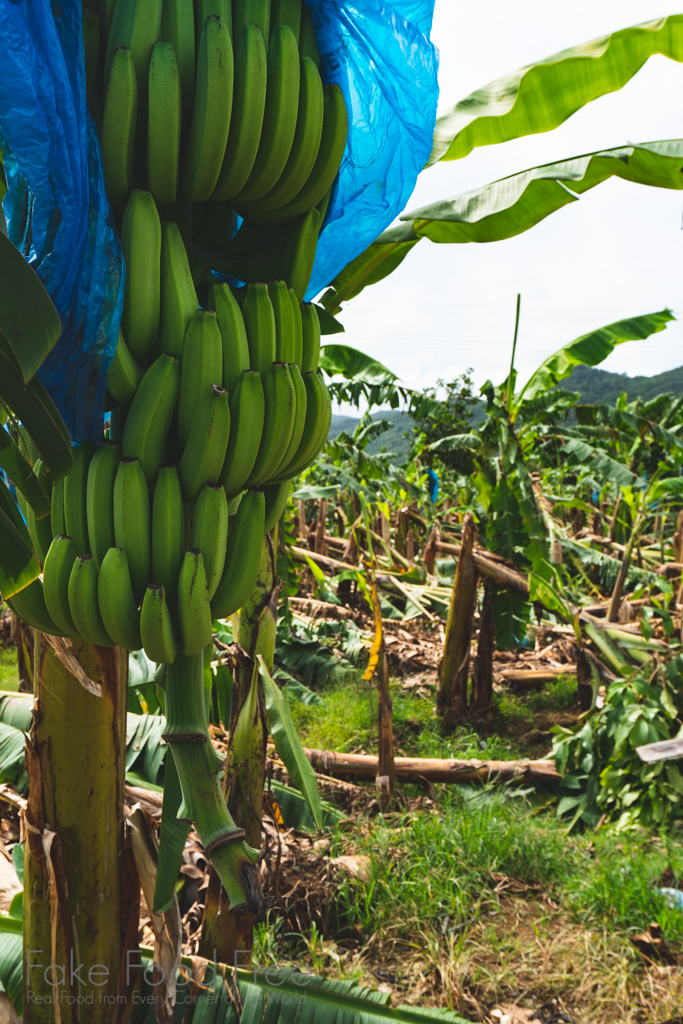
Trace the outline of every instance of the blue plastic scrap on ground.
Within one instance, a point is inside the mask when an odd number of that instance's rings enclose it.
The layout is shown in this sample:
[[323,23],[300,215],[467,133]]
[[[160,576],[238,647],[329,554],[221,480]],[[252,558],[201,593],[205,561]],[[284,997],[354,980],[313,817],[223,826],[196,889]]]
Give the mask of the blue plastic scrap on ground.
[[106,387],[104,374],[115,351],[123,300],[123,261],[105,190],[100,151],[93,120],[86,108],[80,0],[66,0],[52,6],[48,0],[0,0],[0,36],[4,61],[0,78],[0,141],[8,187],[3,203],[10,238],[37,272],[55,304],[62,324],[62,335],[38,374],[62,414],[74,442],[89,438],[100,440]]
[[392,4],[375,0],[305,0],[311,12],[322,57],[324,80],[339,83],[344,93],[351,122],[346,150],[318,247],[307,299],[311,299],[332,281],[345,266],[363,252],[406,206],[419,173],[431,152],[438,97],[438,53],[429,39],[435,0],[393,0]]

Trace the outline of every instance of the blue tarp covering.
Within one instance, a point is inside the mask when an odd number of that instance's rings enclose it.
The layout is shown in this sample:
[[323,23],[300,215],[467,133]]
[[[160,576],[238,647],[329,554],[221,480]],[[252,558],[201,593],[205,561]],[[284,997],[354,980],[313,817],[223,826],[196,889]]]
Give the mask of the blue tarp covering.
[[3,56],[0,80],[0,141],[9,191],[3,201],[9,236],[38,273],[59,312],[63,330],[60,339],[38,374],[63,416],[74,442],[90,437],[101,440],[105,389],[104,374],[115,351],[123,298],[123,260],[105,192],[99,148],[94,123],[86,107],[80,0],[66,0],[60,5],[44,0],[0,0],[0,38]]
[[[105,193],[100,151],[93,121],[86,107],[80,0],[52,4],[47,0],[0,0],[0,38],[4,60],[0,82],[0,141],[9,191],[3,201],[9,236],[39,274],[54,302],[64,328],[59,342],[38,374],[64,417],[73,441],[101,438],[105,386],[103,376],[115,351],[122,305],[124,272],[120,246]],[[404,207],[430,151],[436,113],[438,56],[428,38],[435,0],[305,0],[312,13],[327,80],[341,84],[352,122],[346,151],[320,241],[308,296],[315,295],[384,230]]]

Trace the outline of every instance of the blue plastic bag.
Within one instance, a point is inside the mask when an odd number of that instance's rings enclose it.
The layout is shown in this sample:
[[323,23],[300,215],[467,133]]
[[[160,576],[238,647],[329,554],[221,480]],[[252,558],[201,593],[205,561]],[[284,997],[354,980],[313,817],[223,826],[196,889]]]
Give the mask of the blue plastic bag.
[[0,77],[0,141],[8,187],[3,203],[10,239],[34,267],[55,304],[62,324],[62,335],[38,374],[62,414],[74,443],[89,437],[101,441],[106,380],[104,375],[116,348],[123,298],[123,260],[105,190],[99,145],[93,120],[86,107],[80,0],[66,0],[52,6],[48,0],[0,0],[0,38],[4,60]]
[[392,4],[378,0],[305,0],[310,9],[322,58],[324,80],[340,84],[349,110],[350,126],[346,150],[318,247],[312,276],[306,297],[310,300],[333,280],[346,265],[358,256],[403,210],[413,190],[418,175],[430,154],[438,99],[438,55],[429,38],[435,0],[393,0]]

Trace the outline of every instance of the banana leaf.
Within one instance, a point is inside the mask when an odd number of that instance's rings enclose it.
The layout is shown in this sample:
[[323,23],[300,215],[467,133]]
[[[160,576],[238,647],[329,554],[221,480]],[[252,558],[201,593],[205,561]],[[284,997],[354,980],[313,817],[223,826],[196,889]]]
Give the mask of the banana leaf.
[[410,251],[419,240],[409,225],[401,225],[386,231],[361,254],[344,268],[321,298],[320,304],[328,313],[335,315],[340,311],[342,303],[355,297],[366,287],[376,283],[389,275],[401,264]]
[[34,556],[31,548],[5,512],[0,507],[0,593],[5,600],[22,590],[40,576],[40,567]]
[[28,694],[15,696],[9,693],[3,693],[0,697],[0,723],[12,727],[25,733],[30,731],[33,721],[32,710],[32,695]]
[[23,942],[23,924],[21,919],[17,919],[3,914],[0,918],[0,987],[7,995],[13,1007],[18,1014],[22,1014],[23,1006],[22,986],[23,982],[23,958],[22,954]]
[[165,764],[164,787],[158,857],[153,909],[155,913],[165,913],[173,904],[181,866],[183,852],[191,826],[191,822],[178,820],[177,814],[182,798],[182,793],[173,757],[169,756]]
[[0,723],[0,781],[13,784],[21,794],[25,794],[28,789],[28,778],[25,768],[25,734],[12,726]]
[[24,384],[28,384],[57,341],[61,332],[60,320],[53,303],[36,273],[6,236],[0,232],[0,332],[20,366]]
[[42,518],[50,514],[51,506],[51,499],[42,483],[35,474],[31,465],[20,450],[11,437],[7,430],[0,429],[0,467],[6,474],[31,507],[37,519]]
[[293,721],[289,704],[270,675],[262,655],[258,655],[259,673],[263,684],[270,729],[276,749],[284,764],[294,785],[304,798],[318,829],[323,827],[323,816],[315,773],[304,751]]
[[457,103],[453,109],[437,119],[433,147],[427,167],[441,160],[453,160],[463,158],[476,147],[500,143],[531,134],[543,133],[554,129],[589,102],[623,87],[654,54],[662,54],[676,61],[683,61],[683,15],[675,14],[616,31],[592,41],[567,49],[508,74],[475,91]]
[[162,736],[166,729],[166,719],[159,715],[139,715],[128,713],[126,725],[126,762],[125,767],[127,774],[137,767],[140,775],[154,785],[159,783],[168,746],[162,740]]
[[350,346],[341,344],[332,344],[321,347],[319,365],[329,376],[341,375],[346,379],[361,380],[370,385],[380,385],[395,384],[399,378],[383,364],[362,352]]
[[611,457],[604,451],[578,439],[571,438],[566,440],[563,449],[563,455],[569,458],[571,462],[587,466],[605,482],[611,482],[622,488],[631,485],[642,486],[644,482],[624,464]]

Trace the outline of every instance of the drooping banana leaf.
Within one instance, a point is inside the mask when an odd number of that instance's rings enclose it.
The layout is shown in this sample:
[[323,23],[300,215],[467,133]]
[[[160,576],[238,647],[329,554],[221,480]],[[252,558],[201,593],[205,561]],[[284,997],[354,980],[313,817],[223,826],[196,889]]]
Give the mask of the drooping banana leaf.
[[23,983],[23,958],[22,954],[23,942],[23,920],[8,916],[0,915],[0,986],[6,993],[17,1014],[21,1014],[23,1009],[22,987]]
[[54,346],[61,332],[60,320],[53,303],[38,276],[8,238],[0,231],[0,331],[21,368],[24,384],[28,383]]
[[499,78],[459,101],[452,110],[437,119],[432,152],[427,167],[441,160],[453,160],[463,158],[476,147],[500,143],[524,136],[553,130],[589,102],[623,87],[654,54],[662,54],[676,61],[683,61],[683,15],[675,14],[623,29],[540,60]]
[[20,450],[11,437],[7,430],[0,429],[0,467],[6,474],[31,507],[37,519],[50,515],[51,499],[41,481],[35,474],[31,465]]
[[173,757],[169,756],[165,761],[164,788],[156,880],[153,909],[155,913],[165,913],[173,904],[178,878],[182,862],[182,855],[191,826],[191,822],[178,820],[177,815],[182,799],[182,793]]
[[362,253],[342,270],[320,300],[322,306],[328,313],[335,315],[340,311],[342,303],[355,297],[367,286],[374,284],[386,277],[400,265],[419,239],[414,233],[410,224],[388,229]]
[[37,579],[40,574],[40,567],[34,556],[32,549],[6,513],[0,507],[0,594],[7,600]]
[[321,347],[319,365],[329,377],[342,376],[343,382],[333,382],[327,386],[337,402],[347,401],[358,406],[361,397],[367,398],[368,402],[375,405],[388,404],[395,408],[399,405],[401,400],[409,401],[412,391],[400,384],[396,375],[381,363],[364,353],[350,346],[342,344],[332,344]]
[[573,463],[577,463],[589,468],[605,482],[611,482],[621,487],[643,485],[643,481],[625,465],[610,456],[603,450],[595,447],[587,442],[574,438],[566,440],[562,450],[563,456]]

